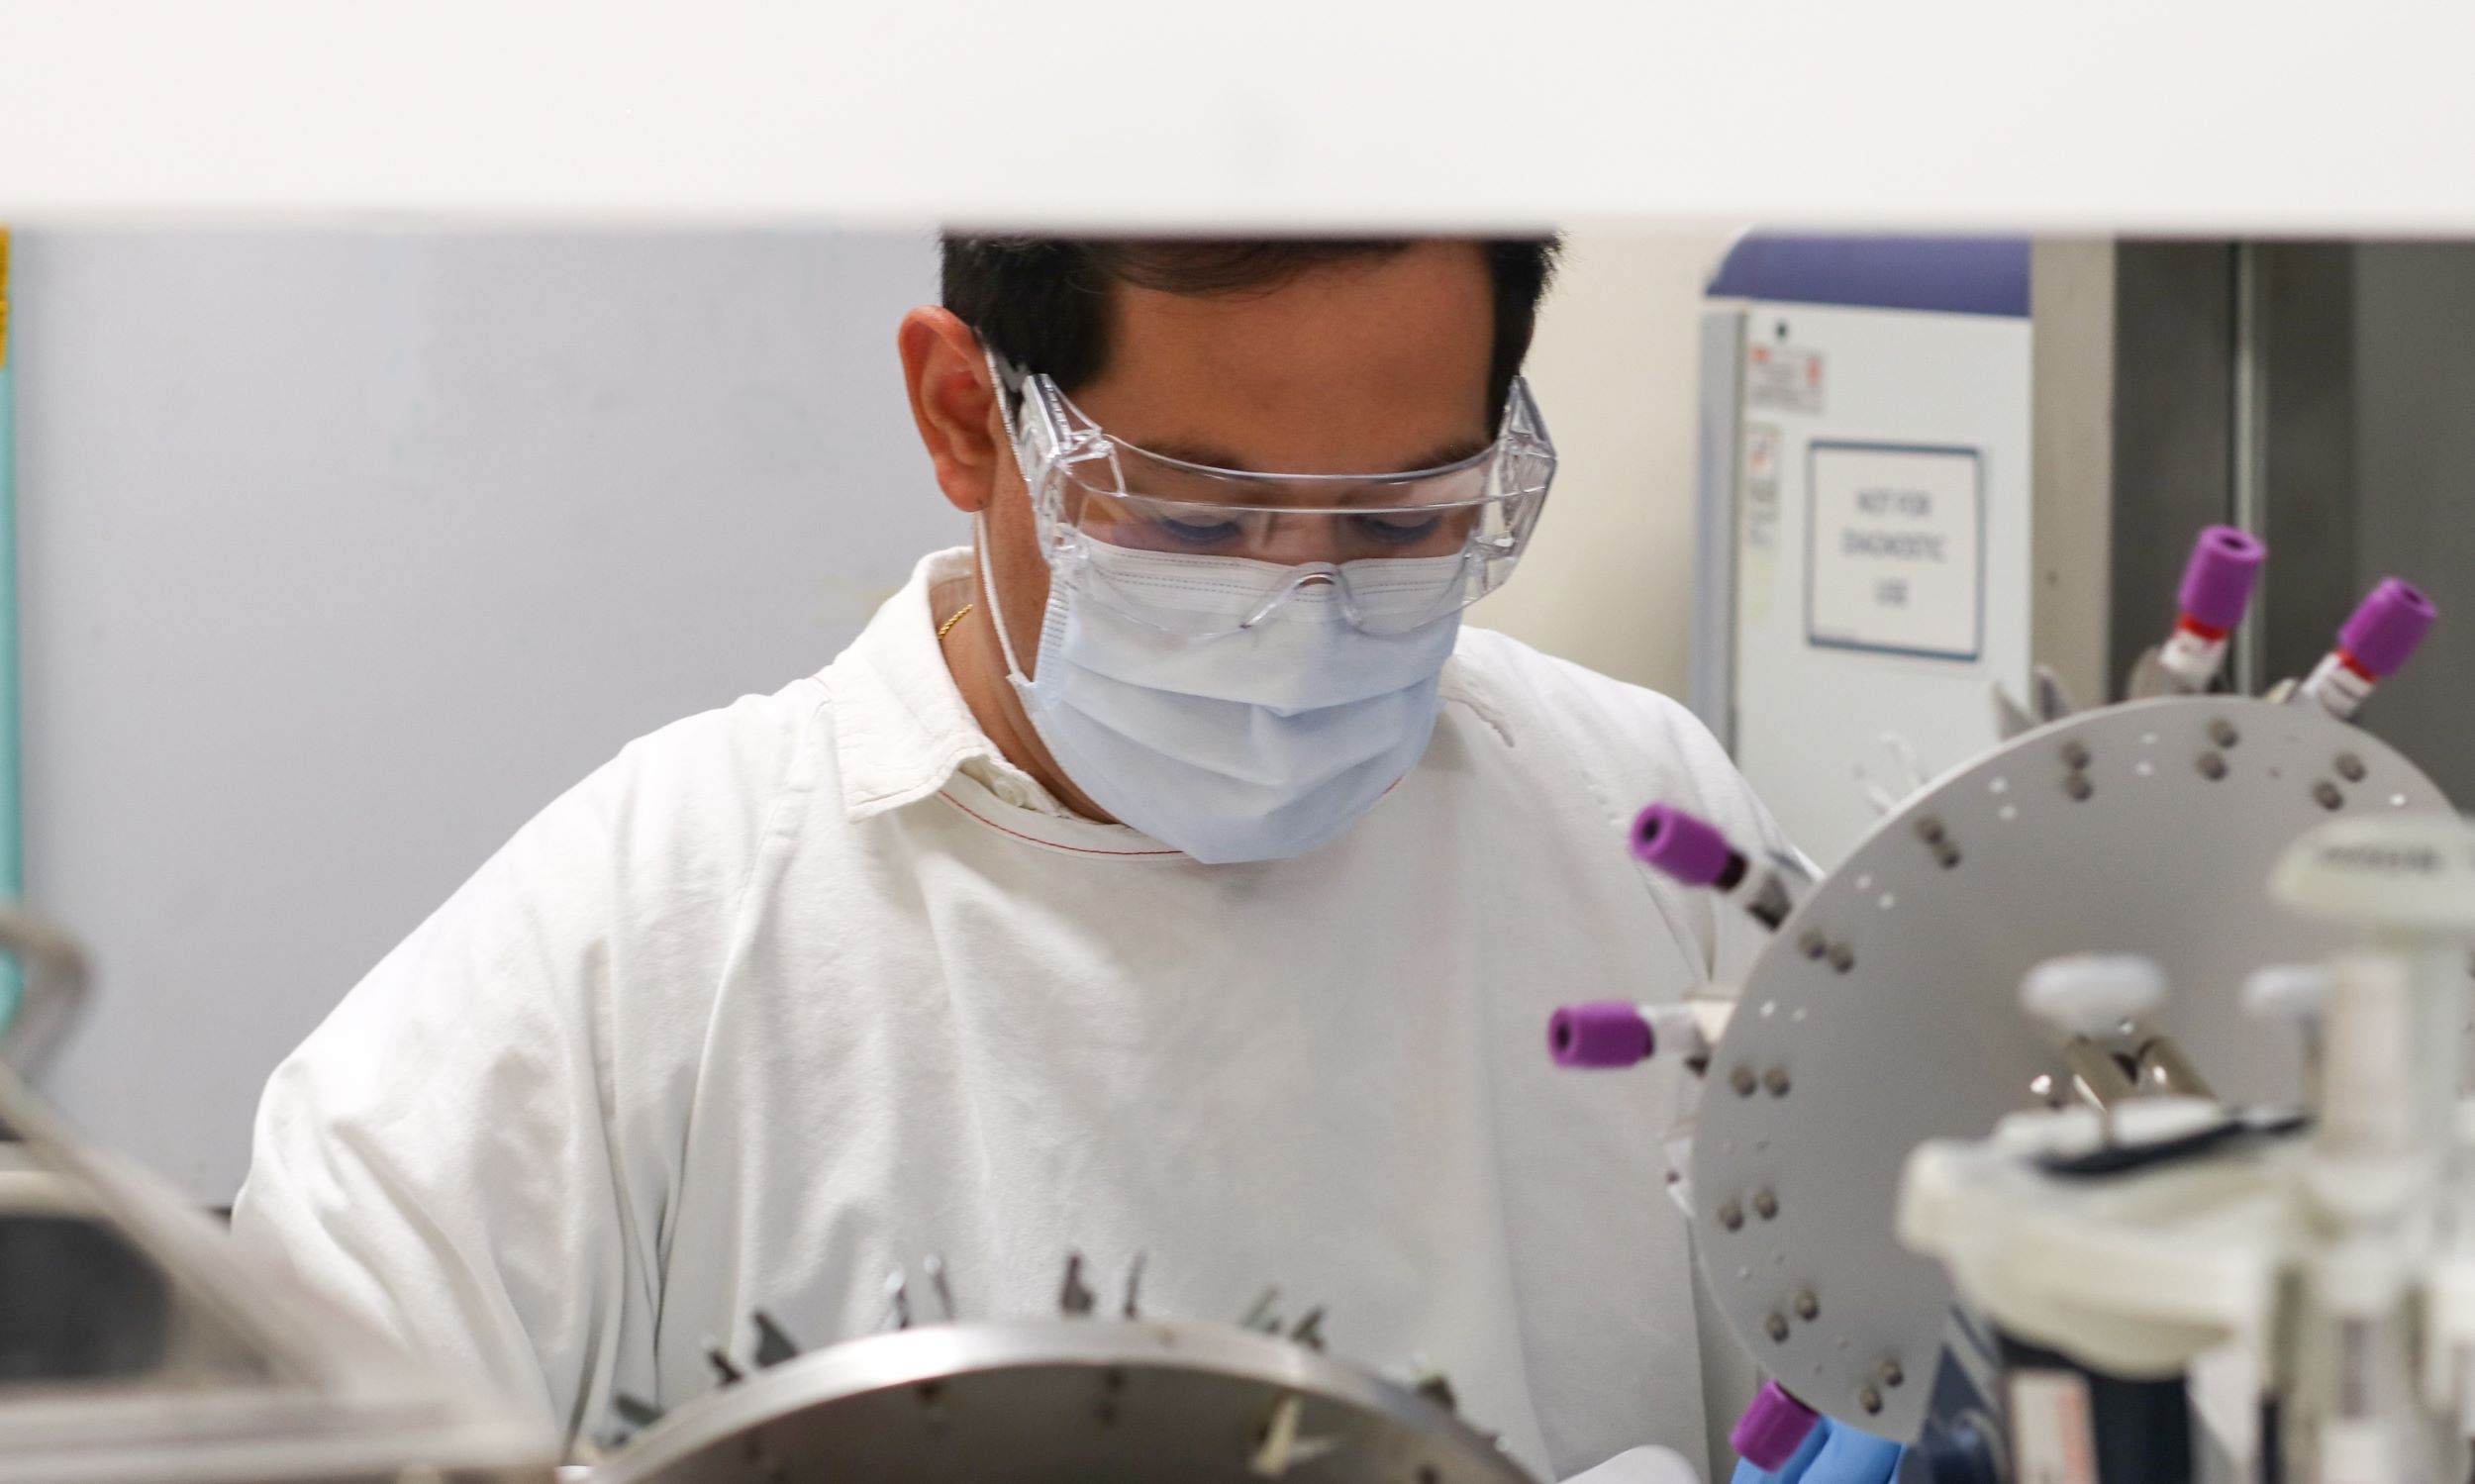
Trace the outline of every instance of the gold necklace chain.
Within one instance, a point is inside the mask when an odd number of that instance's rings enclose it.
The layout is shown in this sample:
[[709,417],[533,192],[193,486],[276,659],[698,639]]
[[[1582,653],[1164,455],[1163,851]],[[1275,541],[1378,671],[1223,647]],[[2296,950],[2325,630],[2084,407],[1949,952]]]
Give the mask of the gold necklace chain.
[[966,604],[943,623],[937,631],[936,639],[942,641],[951,630],[973,611],[976,602]]

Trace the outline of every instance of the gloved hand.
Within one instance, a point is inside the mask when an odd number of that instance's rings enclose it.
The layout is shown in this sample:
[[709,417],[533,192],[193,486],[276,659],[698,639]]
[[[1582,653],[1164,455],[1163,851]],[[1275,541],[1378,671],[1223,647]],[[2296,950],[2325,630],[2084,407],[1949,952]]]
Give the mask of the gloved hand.
[[1903,1446],[1836,1424],[1826,1418],[1822,1420],[1786,1467],[1774,1473],[1740,1462],[1733,1476],[1733,1484],[1892,1484],[1905,1450]]

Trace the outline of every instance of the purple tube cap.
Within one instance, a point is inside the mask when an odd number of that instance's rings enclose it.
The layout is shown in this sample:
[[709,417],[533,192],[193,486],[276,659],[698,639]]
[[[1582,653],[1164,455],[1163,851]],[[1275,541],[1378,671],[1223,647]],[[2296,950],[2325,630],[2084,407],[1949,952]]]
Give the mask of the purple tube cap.
[[2249,534],[2230,526],[2213,526],[2204,530],[2195,545],[2178,591],[2178,608],[2183,615],[2214,630],[2231,630],[2240,623],[2266,553],[2265,544]]
[[1819,1413],[1789,1395],[1776,1381],[1767,1382],[1731,1433],[1730,1443],[1744,1461],[1763,1471],[1776,1472],[1791,1462],[1821,1420]]
[[1636,858],[1687,885],[1708,886],[1723,878],[1734,853],[1724,836],[1712,825],[1667,804],[1654,804],[1641,811],[1633,827],[1632,849]]
[[2364,672],[2377,680],[2396,672],[2414,652],[2437,617],[2437,607],[2416,587],[2393,576],[2382,580],[2349,617],[2338,636],[2339,646]]
[[1550,1019],[1548,1036],[1551,1057],[1558,1066],[1582,1068],[1630,1067],[1649,1058],[1655,1049],[1654,1035],[1636,1007],[1629,1002],[1608,1001],[1577,1004],[1558,1009]]

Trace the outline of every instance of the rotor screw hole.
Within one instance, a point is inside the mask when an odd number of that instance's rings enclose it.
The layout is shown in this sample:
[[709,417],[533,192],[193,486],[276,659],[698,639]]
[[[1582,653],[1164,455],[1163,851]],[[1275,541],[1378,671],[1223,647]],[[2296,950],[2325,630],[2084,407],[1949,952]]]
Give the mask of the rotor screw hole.
[[1871,1385],[1866,1385],[1859,1390],[1858,1397],[1859,1404],[1868,1415],[1878,1415],[1883,1409],[1883,1399],[1879,1391]]
[[2064,786],[2066,794],[2076,802],[2084,802],[2094,794],[2094,785],[2085,773],[2075,771],[2067,775]]
[[1798,946],[1808,959],[1819,961],[1827,956],[1829,949],[1825,938],[1817,931],[1808,931],[1801,937]]
[[2067,767],[2075,771],[2087,769],[2091,761],[2091,755],[2087,747],[2077,740],[2065,743],[2061,750],[2061,756]]
[[1779,1210],[1779,1203],[1773,1191],[1765,1189],[1756,1194],[1753,1200],[1753,1206],[1757,1215],[1765,1221],[1775,1219]]
[[1740,1097],[1752,1097],[1758,1085],[1756,1074],[1749,1065],[1739,1064],[1732,1069],[1731,1075],[1731,1087]]
[[1764,1085],[1774,1098],[1785,1098],[1791,1090],[1790,1076],[1784,1066],[1774,1066],[1764,1075]]
[[1784,1343],[1789,1336],[1790,1329],[1788,1321],[1781,1315],[1774,1313],[1766,1317],[1764,1324],[1765,1332],[1773,1342]]
[[2316,802],[2326,810],[2336,811],[2343,808],[2345,801],[2344,796],[2336,785],[2326,780],[2322,780],[2314,787],[2313,796]]
[[1855,964],[1855,957],[1851,949],[1844,942],[1832,946],[1830,950],[1830,964],[1836,973],[1843,975],[1851,971]]
[[1905,1376],[1903,1367],[1897,1359],[1888,1359],[1883,1362],[1880,1371],[1880,1378],[1883,1384],[1892,1388],[1898,1388],[1904,1384]]
[[2212,721],[2207,728],[2208,737],[2218,747],[2229,749],[2239,744],[2240,735],[2236,728],[2228,720],[2221,718]]
[[1722,1206],[1717,1213],[1719,1221],[1726,1231],[1732,1233],[1740,1231],[1744,1224],[1744,1218],[1741,1208],[1732,1201]]
[[2212,781],[2223,780],[2228,774],[2228,769],[2225,758],[2217,751],[2205,751],[2197,758],[2198,771],[2206,778]]
[[1795,1310],[1798,1318],[1809,1324],[1818,1320],[1820,1313],[1818,1297],[1809,1290],[1799,1294],[1795,1301]]
[[2346,782],[2357,783],[2363,782],[2369,773],[2366,765],[2358,755],[2350,752],[2343,752],[2336,757],[2334,765],[2337,772]]

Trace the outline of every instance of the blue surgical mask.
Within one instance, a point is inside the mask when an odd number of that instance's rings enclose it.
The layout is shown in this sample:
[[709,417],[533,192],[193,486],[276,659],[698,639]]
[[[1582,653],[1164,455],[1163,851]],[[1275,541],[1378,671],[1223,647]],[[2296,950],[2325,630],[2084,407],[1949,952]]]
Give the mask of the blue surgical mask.
[[[1240,632],[1192,639],[1091,599],[1081,580],[1053,576],[1043,618],[1037,679],[1022,673],[991,583],[985,585],[1013,686],[1042,743],[1075,786],[1118,820],[1207,864],[1298,856],[1333,840],[1365,814],[1423,755],[1439,712],[1439,674],[1458,638],[1458,608],[1401,633],[1367,633],[1352,622],[1340,589],[1304,571],[1289,596]],[[1117,590],[1141,590],[1149,603],[1190,609],[1231,601],[1218,559],[1093,544],[1091,558]],[[1425,603],[1432,582],[1403,583]]]

